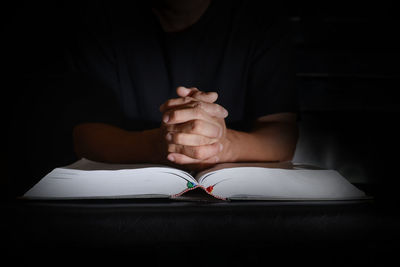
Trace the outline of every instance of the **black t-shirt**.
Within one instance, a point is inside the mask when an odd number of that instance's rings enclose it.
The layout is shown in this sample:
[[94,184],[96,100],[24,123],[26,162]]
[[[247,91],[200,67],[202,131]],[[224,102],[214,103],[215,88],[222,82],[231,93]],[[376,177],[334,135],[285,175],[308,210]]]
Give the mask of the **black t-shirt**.
[[77,42],[71,46],[69,55],[71,70],[88,77],[95,82],[91,90],[87,91],[90,86],[85,86],[86,92],[79,93],[84,104],[75,106],[82,116],[79,121],[100,121],[118,125],[127,129],[136,129],[157,127],[162,119],[158,107],[168,99],[177,97],[175,90],[177,86],[196,87],[204,91],[216,91],[219,95],[217,102],[230,112],[226,120],[229,127],[240,128],[260,116],[283,112],[297,112],[297,103],[292,58],[291,37],[287,20],[281,16],[280,9],[273,5],[260,5],[252,1],[228,0],[213,0],[207,10],[197,22],[182,32],[164,33],[157,18],[146,4],[129,7],[123,5],[104,2],[90,6],[83,12],[85,25],[78,34]]

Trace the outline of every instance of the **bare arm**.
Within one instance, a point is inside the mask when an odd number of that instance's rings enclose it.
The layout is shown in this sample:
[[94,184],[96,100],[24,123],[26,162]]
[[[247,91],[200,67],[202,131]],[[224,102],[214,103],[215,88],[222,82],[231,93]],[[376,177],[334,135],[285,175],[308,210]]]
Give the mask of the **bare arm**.
[[[172,162],[167,160],[167,141],[165,137],[166,133],[165,124],[161,124],[159,128],[152,129],[141,131],[128,131],[108,124],[100,123],[82,123],[74,127],[73,132],[73,142],[75,153],[79,158],[87,158],[96,161],[114,163],[161,163],[175,165]],[[199,92],[197,98],[205,103],[211,103],[217,100],[217,96],[215,93],[209,93]]]
[[96,161],[114,163],[137,163],[142,162],[153,163],[160,162],[163,156],[160,147],[161,133],[160,129],[154,129],[143,131],[127,131],[107,124],[97,123],[82,123],[74,127],[73,134],[74,148],[76,155],[80,158],[84,157]]
[[286,161],[291,160],[294,154],[298,136],[298,129],[296,123],[296,115],[292,113],[284,113],[274,114],[262,117],[257,120],[253,129],[248,132],[227,129],[223,119],[210,116],[198,108],[189,109],[185,106],[180,109],[174,109],[167,112],[169,119],[167,130],[167,134],[172,136],[166,138],[168,141],[168,160],[172,161],[178,164],[187,165],[196,169],[196,164],[206,167],[215,163],[230,162],[247,162],[252,161],[267,162]]
[[196,170],[202,169],[219,162],[270,161],[286,161],[292,158],[295,150],[298,134],[296,122],[296,114],[286,113],[275,114],[259,118],[251,132],[244,132],[226,129],[224,119],[227,115],[227,111],[220,106],[212,103],[218,98],[216,94],[199,92],[191,98],[184,97],[167,101],[161,108],[164,120],[167,115],[170,119],[159,128],[142,131],[127,131],[110,125],[98,123],[86,123],[77,125],[74,129],[73,136],[75,152],[78,156],[102,162],[119,163],[160,163],[174,165]]
[[262,117],[257,120],[254,129],[249,132],[244,132],[228,129],[224,147],[226,147],[224,155],[221,160],[228,162],[261,161],[284,161],[291,160],[293,157],[298,137],[298,128],[296,124],[296,115],[292,113],[280,113]]

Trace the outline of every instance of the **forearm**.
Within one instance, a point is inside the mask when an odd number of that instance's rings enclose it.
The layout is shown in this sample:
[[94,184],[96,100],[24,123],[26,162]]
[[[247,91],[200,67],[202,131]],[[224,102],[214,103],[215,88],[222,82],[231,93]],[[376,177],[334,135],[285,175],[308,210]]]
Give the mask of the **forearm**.
[[298,137],[298,130],[296,124],[284,122],[271,122],[250,132],[244,132],[228,129],[226,136],[226,144],[223,145],[226,147],[222,161],[227,162],[239,162],[260,161],[264,162],[279,161],[284,161],[291,160],[293,157]]
[[84,157],[96,161],[114,163],[128,163],[151,162],[155,163],[160,161],[161,159],[159,144],[159,129],[155,129],[143,131],[127,131],[110,125],[99,123],[85,123],[75,126],[73,133],[74,148],[78,157]]

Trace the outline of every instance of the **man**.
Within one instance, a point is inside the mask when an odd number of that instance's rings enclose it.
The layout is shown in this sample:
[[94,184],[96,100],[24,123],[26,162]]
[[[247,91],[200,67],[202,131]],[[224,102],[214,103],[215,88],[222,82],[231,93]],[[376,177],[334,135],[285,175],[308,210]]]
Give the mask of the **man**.
[[99,86],[93,85],[94,92],[104,87],[115,99],[115,108],[105,100],[93,101],[92,96],[87,99],[95,108],[81,112],[93,113],[95,117],[82,119],[73,132],[75,150],[78,156],[104,162],[121,163],[152,162],[168,164],[191,170],[200,170],[216,163],[252,161],[286,161],[293,157],[297,140],[296,112],[297,108],[290,62],[290,38],[284,24],[273,5],[259,6],[252,1],[198,0],[153,0],[151,7],[145,4],[130,8],[108,4],[90,7],[85,31],[76,46],[71,51],[70,60],[73,71],[92,77]]

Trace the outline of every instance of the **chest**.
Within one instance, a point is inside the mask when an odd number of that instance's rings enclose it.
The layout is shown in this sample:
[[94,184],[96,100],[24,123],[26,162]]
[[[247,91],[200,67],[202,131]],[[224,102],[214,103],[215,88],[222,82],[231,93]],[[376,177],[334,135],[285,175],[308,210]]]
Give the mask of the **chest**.
[[158,31],[142,32],[136,32],[129,34],[129,38],[122,40],[116,50],[120,88],[117,89],[119,97],[125,113],[129,117],[143,117],[150,120],[159,121],[161,117],[157,108],[168,99],[177,97],[175,90],[177,86],[196,87],[204,91],[216,91],[219,95],[218,103],[231,110],[229,120],[240,120],[243,115],[245,93],[249,64],[249,58],[251,45],[250,41],[244,38],[238,38],[233,32],[218,30],[209,31],[205,29],[194,34],[175,36],[161,36]]

